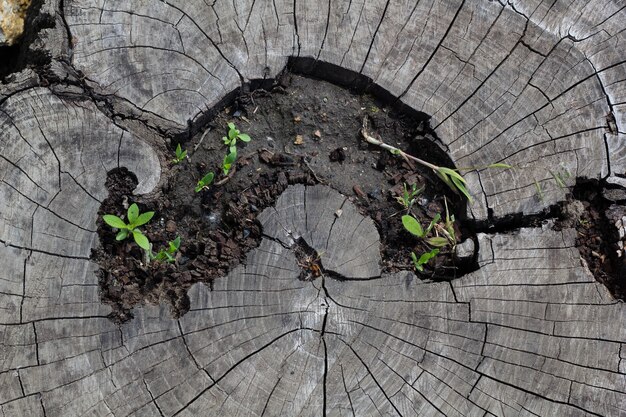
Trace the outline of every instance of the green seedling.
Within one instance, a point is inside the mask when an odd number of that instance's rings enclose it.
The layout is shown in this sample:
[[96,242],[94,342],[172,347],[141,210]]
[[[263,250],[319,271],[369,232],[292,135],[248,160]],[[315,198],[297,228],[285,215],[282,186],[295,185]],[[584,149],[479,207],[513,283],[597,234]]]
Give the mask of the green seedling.
[[414,252],[411,252],[411,258],[416,269],[421,272],[424,270],[423,265],[427,264],[431,259],[437,256],[440,250],[436,248],[424,253],[418,259]]
[[445,237],[453,250],[455,248],[457,241],[454,227],[455,219],[454,215],[450,215],[447,203],[447,199],[444,198],[444,202],[445,206],[446,214],[445,218],[441,232]]
[[229,130],[228,135],[223,137],[222,139],[225,145],[229,146],[229,153],[225,156],[222,167],[224,175],[228,175],[228,174],[236,160],[237,156],[237,147],[236,149],[237,140],[244,142],[250,142],[251,138],[248,134],[242,133],[236,127],[234,123],[230,122],[228,124]]
[[[441,222],[441,214],[436,214],[426,229],[423,228],[419,221],[410,215],[404,215],[402,218],[403,225],[407,231],[419,238],[423,239],[430,246],[438,248],[442,248],[448,245],[454,249],[457,242],[454,227],[455,220],[454,215],[450,215],[447,204],[447,199],[444,200],[446,211],[445,221]],[[434,231],[436,236],[428,237],[428,236],[432,229]]]
[[107,214],[102,217],[105,223],[106,223],[113,228],[120,229],[116,236],[116,240],[120,241],[126,239],[131,233],[138,246],[147,251],[150,251],[150,243],[147,237],[137,228],[149,222],[155,214],[151,211],[140,214],[137,204],[133,203],[128,209],[127,214],[128,224],[118,216]]
[[409,190],[405,182],[403,185],[403,192],[402,196],[396,197],[396,199],[400,205],[402,205],[406,210],[410,210],[414,203],[416,198],[424,189],[423,187],[418,189],[417,184],[413,184]]
[[198,181],[196,186],[195,188],[195,192],[197,193],[210,186],[213,181],[215,176],[213,172],[209,172],[202,178]]
[[430,223],[428,227],[424,230],[422,226],[419,221],[410,215],[406,215],[402,216],[402,221],[403,225],[407,231],[419,238],[425,238],[439,221],[441,216],[437,213]]
[[155,253],[150,253],[150,258],[154,260],[159,261],[170,263],[176,262],[174,255],[180,247],[181,242],[181,238],[179,236],[173,241],[168,241],[168,247],[164,249],[161,249],[158,253],[154,254]]
[[240,132],[236,127],[234,123],[230,122],[228,124],[229,129],[227,138],[226,136],[222,138],[225,144],[230,147],[236,146],[236,143],[238,139],[244,142],[250,142],[251,139],[249,135]]
[[187,156],[187,150],[183,150],[180,144],[178,144],[175,152],[176,156],[172,161],[175,165],[183,161]]
[[[375,145],[387,150],[393,154],[401,156],[406,160],[411,160],[431,169],[446,185],[456,193],[463,194],[471,204],[472,199],[467,188],[467,184],[465,180],[458,170],[445,167],[441,167],[408,154],[400,149],[390,145],[370,135],[367,129],[367,116],[365,116],[363,122],[363,126],[361,130],[362,135],[368,143]],[[503,168],[507,169],[512,168],[510,165],[502,163],[495,163],[484,167],[472,168],[468,168],[471,170],[486,168]]]
[[[442,248],[449,245],[454,251],[457,241],[454,226],[455,220],[454,215],[450,215],[447,204],[447,199],[444,199],[444,201],[446,212],[444,222],[437,222],[434,228],[435,236],[430,238],[424,239],[428,244],[435,247]],[[437,215],[436,218],[439,219],[441,215]]]
[[375,145],[387,150],[393,154],[398,155],[407,160],[411,160],[433,170],[434,173],[446,183],[454,192],[463,194],[471,203],[472,201],[471,197],[467,189],[466,181],[458,171],[450,168],[438,166],[408,154],[400,149],[387,144],[381,140],[377,139],[370,135],[367,129],[367,115],[363,122],[363,128],[360,130],[362,135],[368,143]]
[[237,151],[236,147],[231,147],[229,153],[225,156],[223,161],[222,168],[224,175],[227,176],[231,169],[237,158]]

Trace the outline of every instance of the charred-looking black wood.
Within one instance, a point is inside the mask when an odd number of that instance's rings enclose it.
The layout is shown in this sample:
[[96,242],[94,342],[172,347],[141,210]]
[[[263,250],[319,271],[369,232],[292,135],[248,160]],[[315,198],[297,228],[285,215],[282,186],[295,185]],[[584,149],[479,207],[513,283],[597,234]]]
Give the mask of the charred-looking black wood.
[[[625,414],[626,392],[624,352],[626,311],[590,273],[575,247],[577,232],[572,228],[531,227],[512,233],[479,234],[479,270],[453,282],[425,283],[408,272],[381,276],[359,248],[331,243],[340,219],[327,234],[327,245],[292,218],[287,203],[279,224],[289,230],[266,240],[211,290],[199,283],[189,289],[190,311],[180,319],[172,319],[166,306],[136,308],[134,319],[119,326],[106,318],[111,309],[100,302],[95,266],[88,258],[96,242],[96,211],[106,195],[106,173],[124,166],[138,177],[137,195],[151,193],[158,185],[165,162],[164,134],[187,134],[227,94],[249,80],[275,77],[293,56],[326,62],[363,75],[410,107],[431,116],[431,125],[458,168],[505,162],[517,167],[509,171],[477,170],[466,177],[476,199],[468,214],[478,220],[538,212],[564,199],[578,176],[624,185],[625,164],[626,8],[619,2],[517,1],[513,3],[482,0],[370,1],[255,0],[250,2],[50,0],[41,5],[54,16],[55,27],[42,30],[32,47],[50,56],[50,63],[11,75],[0,92],[0,416],[196,416],[201,415],[398,416],[619,416]],[[323,267],[355,280],[298,279],[302,267],[286,239],[297,232],[320,254]],[[296,186],[287,192],[306,209],[336,197],[323,195],[323,188]],[[551,173],[570,172],[563,188]],[[357,272],[341,271],[352,262]]]

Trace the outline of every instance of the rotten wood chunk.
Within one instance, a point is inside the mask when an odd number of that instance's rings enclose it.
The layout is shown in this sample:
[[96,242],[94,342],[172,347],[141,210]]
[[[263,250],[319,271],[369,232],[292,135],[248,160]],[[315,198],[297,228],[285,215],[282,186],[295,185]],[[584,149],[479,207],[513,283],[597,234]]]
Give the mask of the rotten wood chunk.
[[260,149],[258,152],[260,161],[266,164],[274,166],[295,166],[296,162],[293,157],[282,153],[275,153],[270,151],[266,149]]

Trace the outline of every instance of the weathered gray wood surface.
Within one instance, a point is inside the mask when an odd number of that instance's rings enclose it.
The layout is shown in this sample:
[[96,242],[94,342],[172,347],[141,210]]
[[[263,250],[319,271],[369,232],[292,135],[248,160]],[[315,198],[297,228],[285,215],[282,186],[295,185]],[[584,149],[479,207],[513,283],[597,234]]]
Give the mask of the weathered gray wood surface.
[[[573,246],[574,232],[527,229],[510,235],[480,235],[480,270],[451,284],[423,283],[408,273],[360,281],[301,281],[293,252],[269,238],[227,277],[216,281],[214,292],[199,284],[191,289],[191,311],[180,320],[172,320],[166,307],[149,306],[135,310],[135,320],[118,327],[105,318],[109,308],[100,304],[94,266],[88,259],[95,237],[96,210],[105,193],[104,180],[107,170],[125,165],[140,177],[139,193],[150,192],[159,181],[158,147],[150,146],[155,130],[177,132],[245,80],[274,76],[291,56],[314,57],[364,74],[414,108],[433,115],[433,125],[458,167],[503,161],[520,167],[506,172],[480,171],[467,177],[477,202],[470,208],[475,218],[519,212],[536,212],[565,196],[547,169],[566,169],[574,176],[602,177],[625,172],[626,76],[626,4],[619,2],[516,1],[504,4],[484,0],[366,1],[261,0],[241,2],[64,0],[62,12],[57,1],[46,2],[43,9],[54,16],[58,27],[42,32],[42,43],[54,59],[49,70],[65,81],[46,87],[37,86],[37,75],[27,70],[0,88],[0,411],[2,416],[164,416],[229,415],[619,416],[626,415],[626,363],[622,361],[626,312],[588,272]],[[327,244],[317,247],[337,269],[357,259],[338,250],[329,227],[335,221],[334,210],[325,210],[315,231],[298,224],[297,234]],[[301,207],[292,207],[265,220],[297,218],[297,210],[338,204],[342,197],[317,193]],[[353,277],[377,277],[377,265],[369,265]],[[542,183],[544,199],[536,198],[534,181]]]

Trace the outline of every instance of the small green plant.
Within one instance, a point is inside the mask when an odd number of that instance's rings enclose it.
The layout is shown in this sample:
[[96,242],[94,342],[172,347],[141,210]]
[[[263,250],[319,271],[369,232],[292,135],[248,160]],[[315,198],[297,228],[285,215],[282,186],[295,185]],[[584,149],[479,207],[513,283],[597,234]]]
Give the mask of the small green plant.
[[454,215],[450,215],[448,210],[447,199],[444,198],[445,209],[446,211],[446,216],[442,226],[438,225],[441,232],[444,235],[448,242],[447,243],[451,246],[453,250],[456,246],[457,241],[455,232],[454,227],[455,219]]
[[[402,157],[406,160],[411,160],[431,169],[448,187],[456,193],[460,193],[465,196],[471,204],[472,199],[467,188],[467,183],[459,171],[459,169],[455,169],[438,166],[411,155],[372,136],[367,129],[368,119],[365,115],[363,122],[363,126],[361,130],[361,134],[368,143],[378,146],[389,151],[394,155],[398,155]],[[464,168],[466,170],[473,170],[487,168],[502,168],[507,169],[512,168],[510,165],[502,163],[496,163],[481,167]]]
[[224,175],[227,176],[231,169],[237,158],[237,152],[236,147],[231,147],[229,153],[225,156],[223,161],[222,168]]
[[412,234],[419,238],[425,238],[430,232],[440,219],[440,215],[436,214],[426,229],[424,230],[422,226],[418,220],[411,215],[406,215],[402,216],[402,222],[406,230]]
[[[434,248],[423,254],[418,259],[415,253],[411,252],[411,258],[415,267],[419,272],[423,271],[423,265],[429,262],[429,260],[438,255],[441,248],[448,246],[454,251],[457,242],[454,227],[455,220],[454,215],[450,215],[447,203],[447,199],[444,199],[446,214],[442,223],[441,216],[438,212],[433,218],[425,230],[416,218],[409,214],[403,216],[402,221],[404,228],[412,234],[417,237],[424,240],[430,246]],[[434,232],[434,236],[429,237],[430,231]]]
[[197,193],[210,186],[213,181],[215,176],[213,172],[209,172],[202,178],[198,181],[196,186],[195,188],[195,192]]
[[412,184],[410,191],[405,182],[403,185],[403,192],[402,196],[395,197],[400,205],[404,207],[406,210],[410,210],[414,203],[417,197],[424,189],[423,187],[418,189],[416,184]]
[[411,258],[416,269],[421,272],[424,270],[423,265],[427,264],[430,260],[438,255],[440,250],[436,248],[424,253],[418,259],[414,252],[411,252]]
[[149,222],[155,214],[151,211],[140,214],[137,204],[133,203],[128,209],[127,214],[128,224],[123,221],[120,217],[109,214],[103,215],[103,221],[111,227],[119,230],[116,236],[116,240],[120,241],[126,239],[131,233],[138,246],[147,251],[150,251],[150,243],[147,237],[137,228]]
[[175,152],[176,156],[172,161],[175,165],[183,161],[187,156],[187,150],[183,150],[180,144],[178,144]]
[[228,135],[223,137],[222,139],[225,145],[229,146],[229,153],[225,157],[222,166],[223,171],[224,175],[228,175],[229,172],[237,158],[237,149],[236,144],[238,139],[243,142],[250,142],[251,138],[248,134],[242,133],[236,127],[234,123],[230,122],[228,124],[229,128]]
[[149,257],[153,260],[165,262],[169,263],[173,263],[175,260],[174,254],[180,249],[181,239],[178,235],[175,240],[168,242],[168,247],[159,251],[159,252],[155,254],[151,252]]
[[249,135],[240,132],[236,127],[234,123],[230,122],[228,124],[229,129],[228,136],[222,137],[224,143],[230,147],[236,146],[237,139],[238,139],[244,142],[250,142],[251,139]]

